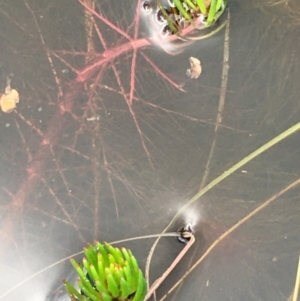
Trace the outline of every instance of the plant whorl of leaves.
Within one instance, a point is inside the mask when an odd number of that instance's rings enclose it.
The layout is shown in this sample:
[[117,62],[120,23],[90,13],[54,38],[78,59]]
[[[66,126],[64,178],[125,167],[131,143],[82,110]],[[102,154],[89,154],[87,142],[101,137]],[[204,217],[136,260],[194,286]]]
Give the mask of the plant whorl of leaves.
[[158,6],[164,17],[165,18],[172,33],[180,32],[180,21],[178,23],[178,15],[180,20],[194,25],[194,21],[201,16],[203,17],[203,21],[202,25],[204,29],[205,28],[212,26],[220,17],[224,12],[227,5],[227,0],[213,0],[209,1],[203,0],[168,0],[170,7],[166,7],[162,4],[161,0],[158,0]]
[[79,291],[72,284],[65,280],[64,281],[66,289],[72,301],[143,301],[147,291],[146,281],[142,272],[139,268],[137,260],[133,255],[130,250],[123,248],[121,250],[106,243],[102,244],[98,242],[93,245],[89,245],[84,250],[85,257],[83,259],[82,266],[73,259],[70,260],[79,277],[78,282]]

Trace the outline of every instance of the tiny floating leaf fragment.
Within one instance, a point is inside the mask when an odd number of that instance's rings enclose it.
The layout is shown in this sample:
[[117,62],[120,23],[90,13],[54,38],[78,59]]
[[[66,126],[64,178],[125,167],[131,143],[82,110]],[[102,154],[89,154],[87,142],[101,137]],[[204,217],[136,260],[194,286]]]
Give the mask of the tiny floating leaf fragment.
[[192,57],[189,58],[190,65],[190,69],[187,69],[186,74],[188,76],[193,79],[197,79],[200,75],[202,71],[201,63],[199,59]]
[[14,89],[11,89],[11,88],[10,84],[11,80],[8,76],[7,81],[7,85],[5,89],[5,93],[1,96],[0,101],[1,110],[5,113],[11,113],[16,107],[16,105],[19,101],[19,96],[18,92]]

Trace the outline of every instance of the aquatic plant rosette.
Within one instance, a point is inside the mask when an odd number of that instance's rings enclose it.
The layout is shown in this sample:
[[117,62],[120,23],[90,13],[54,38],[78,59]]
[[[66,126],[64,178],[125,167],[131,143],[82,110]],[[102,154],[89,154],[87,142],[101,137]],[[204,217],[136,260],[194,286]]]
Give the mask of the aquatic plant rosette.
[[212,1],[204,0],[168,0],[169,7],[164,6],[161,1],[158,1],[158,5],[159,9],[157,17],[161,22],[165,20],[168,24],[168,29],[171,34],[175,34],[188,25],[192,24],[199,28],[206,28],[211,26],[215,24],[216,22],[224,12],[227,5],[227,0],[210,0]]
[[75,286],[64,279],[64,283],[68,294],[72,301],[143,301],[147,291],[147,287],[145,278],[140,268],[136,259],[133,255],[130,250],[123,248],[115,248],[106,243],[104,244],[97,242],[93,245],[89,245],[84,250],[84,257],[81,265],[72,258],[71,262],[78,275],[78,280]]

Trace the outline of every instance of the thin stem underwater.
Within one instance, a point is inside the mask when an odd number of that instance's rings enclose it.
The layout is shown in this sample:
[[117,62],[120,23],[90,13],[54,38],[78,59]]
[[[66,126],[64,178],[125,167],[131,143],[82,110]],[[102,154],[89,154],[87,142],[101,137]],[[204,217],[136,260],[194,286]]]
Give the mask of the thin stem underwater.
[[[185,210],[207,192],[229,176],[246,164],[263,153],[270,148],[283,140],[289,136],[297,132],[300,128],[300,122],[299,122],[285,131],[280,134],[256,150],[234,165],[229,169],[216,178],[206,186],[202,189],[191,199],[187,203],[181,207],[167,226],[161,233],[165,233],[173,224]],[[152,247],[154,250],[160,238],[159,236],[154,243]],[[146,280],[149,281],[149,276],[146,272]],[[150,270],[150,266],[146,266],[146,271]],[[151,257],[149,261],[151,263]]]
[[163,232],[164,234],[168,230],[175,221],[185,209],[196,201],[207,192],[218,184],[239,169],[269,149],[289,136],[300,130],[300,122],[299,122],[285,131],[280,134],[253,152],[231,167],[231,168],[224,172],[219,176],[202,189],[191,199],[183,206],[179,210],[166,228]]
[[[299,178],[275,194],[270,198],[264,202],[259,206],[253,210],[247,215],[229,229],[219,236],[209,247],[205,252],[193,265],[181,278],[180,280],[176,282],[173,286],[159,301],[164,301],[168,295],[176,289],[186,278],[215,248],[222,241],[229,235],[247,221],[259,212],[268,206],[276,200],[285,193],[299,185],[300,185],[300,178]],[[299,291],[300,273],[300,256],[299,261],[298,272],[296,281],[295,286],[295,292],[296,290],[297,285]],[[297,301],[297,298],[293,300],[293,301]],[[295,298],[295,294],[294,297]]]
[[298,299],[298,295],[300,287],[300,253],[299,256],[298,267],[297,272],[295,284],[293,297],[292,301],[297,301]]
[[[70,259],[79,255],[82,255],[84,252],[84,250],[77,252],[70,255],[50,265],[42,269],[21,281],[15,285],[11,288],[0,295],[0,299],[8,295],[13,291],[27,282],[36,277],[56,266]],[[164,233],[156,234],[141,236],[133,237],[125,239],[115,241],[108,243],[112,245],[113,245],[121,243],[126,242],[144,239],[155,238],[160,237],[158,238],[165,237],[178,237],[179,234],[176,232],[171,232],[167,233]]]
[[187,252],[193,244],[195,242],[195,238],[192,234],[190,240],[183,249],[178,255],[169,267],[162,275],[161,277],[156,280],[150,288],[144,300],[145,301],[147,301],[162,283],[175,267]]

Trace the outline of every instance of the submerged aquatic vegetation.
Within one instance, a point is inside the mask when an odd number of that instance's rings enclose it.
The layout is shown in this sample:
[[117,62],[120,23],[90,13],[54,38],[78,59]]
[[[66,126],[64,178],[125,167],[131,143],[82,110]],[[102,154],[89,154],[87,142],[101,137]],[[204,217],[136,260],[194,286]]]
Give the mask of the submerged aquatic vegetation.
[[82,266],[73,259],[70,260],[78,275],[78,282],[75,288],[72,284],[65,280],[64,281],[67,291],[72,301],[123,301],[127,300],[136,301],[143,301],[147,291],[146,281],[142,272],[139,267],[136,259],[133,255],[130,250],[123,248],[121,250],[110,245],[97,242],[95,245],[89,245],[84,251],[85,256],[82,261]]
[[[171,35],[175,34],[180,35],[181,31],[191,25],[198,29],[204,29],[213,26],[224,12],[227,6],[227,0],[168,0],[168,5],[165,5],[162,0],[157,0],[157,10],[154,18],[156,22],[164,25],[161,31],[161,35]],[[142,5],[144,12],[148,13],[153,10],[153,4],[149,1],[144,1]]]

